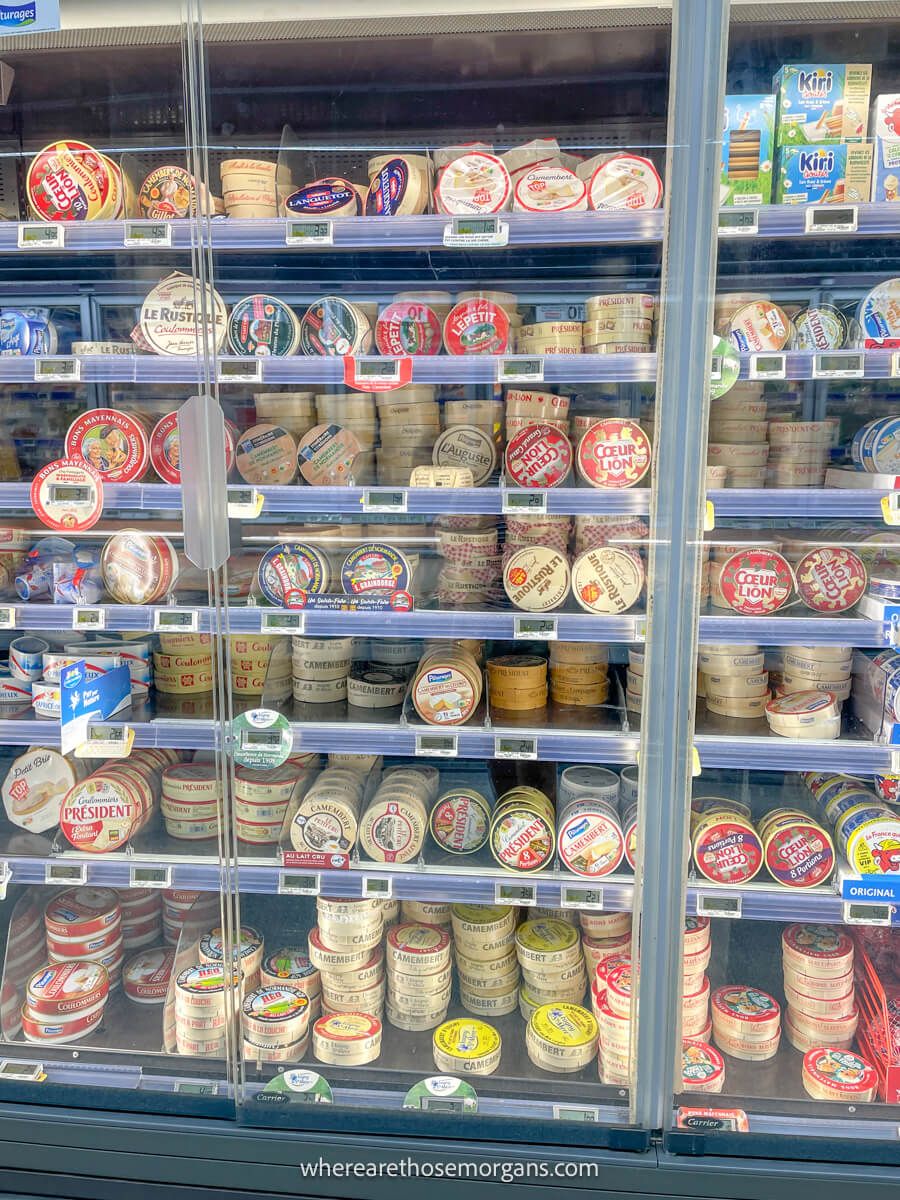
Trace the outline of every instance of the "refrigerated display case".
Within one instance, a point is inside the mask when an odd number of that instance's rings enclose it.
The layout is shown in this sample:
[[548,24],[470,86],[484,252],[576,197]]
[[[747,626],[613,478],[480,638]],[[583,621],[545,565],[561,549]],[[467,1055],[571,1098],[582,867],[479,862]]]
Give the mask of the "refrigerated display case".
[[[1,1182],[77,1148],[76,1174],[279,1193],[298,1190],[293,1164],[447,1160],[595,1171],[607,1193],[775,1195],[801,1173],[829,1188],[825,1161],[844,1163],[862,1188],[894,1167],[899,1065],[892,1061],[898,820],[895,816],[893,557],[898,492],[892,447],[894,208],[890,116],[900,5],[738,4],[693,0],[650,6],[616,3],[393,5],[375,15],[340,2],[329,15],[191,1],[180,14],[161,6],[140,25],[63,0],[62,30],[0,38],[0,92],[8,86],[0,242],[4,582],[0,887],[5,888],[0,1039]],[[173,1162],[147,1161],[159,1137],[172,1139]],[[878,198],[863,194],[877,159]]]

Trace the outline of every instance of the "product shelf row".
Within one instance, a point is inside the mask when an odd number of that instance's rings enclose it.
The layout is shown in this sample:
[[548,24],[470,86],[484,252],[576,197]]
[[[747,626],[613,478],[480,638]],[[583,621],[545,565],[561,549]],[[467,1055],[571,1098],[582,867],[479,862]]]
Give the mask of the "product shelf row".
[[[160,222],[146,220],[71,222],[63,229],[61,246],[54,240],[61,235],[33,222],[3,222],[0,226],[0,253],[115,251],[187,251],[202,241],[217,251],[363,249],[452,248],[454,232],[450,217],[438,213],[387,219],[376,217],[325,219],[272,218],[268,219],[213,218],[209,223],[190,219]],[[620,210],[557,213],[552,215],[509,212],[470,221],[463,217],[463,234],[456,233],[457,248],[468,252],[514,246],[541,246],[655,243],[662,241],[665,218],[664,209]],[[833,213],[798,205],[772,205],[720,210],[720,231],[723,237],[778,238],[867,236],[896,237],[900,232],[900,213],[894,203],[866,203],[842,206]]]
[[[279,609],[249,605],[228,608],[228,633],[302,634],[321,636],[480,638],[502,640],[544,641],[549,640],[639,643],[646,639],[646,617],[643,613],[609,616],[561,612],[535,615],[517,610],[458,610],[422,608],[409,611],[363,611],[314,609]],[[1,627],[51,631],[65,629],[121,631],[173,631],[218,632],[217,612],[210,607],[101,605],[84,607],[10,602],[0,610]],[[700,641],[782,645],[806,643],[880,647],[893,643],[891,622],[848,617],[774,615],[769,617],[700,616]]]
[[[489,868],[391,865],[357,862],[342,870],[287,865],[277,858],[249,858],[238,856],[237,873],[241,893],[264,895],[320,894],[331,897],[352,897],[383,893],[386,887],[396,899],[423,899],[447,903],[494,904],[499,901],[546,907],[578,907],[595,911],[632,911],[635,883],[629,875],[612,875],[589,881],[567,873],[517,874]],[[222,883],[222,866],[210,852],[188,856],[133,854],[98,857],[65,854],[58,856],[16,856],[2,859],[7,883],[55,886],[77,882],[119,888],[162,886],[214,892]],[[846,908],[837,883],[809,889],[794,889],[758,881],[741,886],[718,886],[692,879],[687,886],[686,912],[724,919],[842,922]],[[855,921],[883,922],[885,905],[855,905]],[[892,905],[891,922],[898,923],[897,907]]]
[[[655,383],[657,355],[649,353],[561,354],[538,356],[484,354],[416,356],[411,358],[311,356],[263,357],[218,356],[215,363],[216,378],[221,385],[288,384],[299,383],[346,386],[352,373],[352,386],[365,393],[368,381],[379,387],[384,380],[395,383],[494,385],[498,383],[565,384],[615,382]],[[197,356],[124,355],[7,357],[0,360],[0,383],[145,383],[195,384],[205,376],[206,364]],[[893,378],[900,373],[896,350],[880,349],[838,350],[817,354],[796,350],[741,356],[740,379],[835,380]]]
[[[261,497],[260,517],[269,514],[351,514],[355,516],[406,513],[417,515],[464,514],[570,514],[646,515],[650,512],[651,491],[648,487],[611,490],[574,487],[543,489],[516,489],[500,487],[454,488],[264,486],[252,489],[240,484],[228,484],[228,501],[242,508]],[[750,517],[791,516],[817,518],[837,516],[883,519],[882,492],[874,489],[814,488],[710,490],[707,494],[717,517]],[[182,489],[178,486],[162,483],[104,484],[104,510],[180,511],[183,507]],[[31,507],[29,482],[0,482],[0,504],[5,510]]]
[[[461,726],[448,730],[433,726],[396,723],[349,723],[333,719],[292,723],[295,751],[326,752],[346,748],[349,737],[356,753],[412,756],[426,760],[469,759],[482,761],[495,757],[537,761],[630,764],[639,761],[640,733],[631,728],[546,729],[523,725]],[[695,735],[694,744],[702,767],[786,771],[813,770],[868,774],[900,771],[900,749],[852,735],[832,741],[789,739],[763,733],[757,736],[708,732]],[[104,728],[126,726],[134,732],[134,747],[159,747],[190,750],[214,750],[222,743],[219,726],[212,718],[187,718],[169,716],[96,722]],[[25,716],[0,718],[0,741],[7,746],[60,744],[60,726],[56,721]],[[603,708],[602,721],[619,710]]]

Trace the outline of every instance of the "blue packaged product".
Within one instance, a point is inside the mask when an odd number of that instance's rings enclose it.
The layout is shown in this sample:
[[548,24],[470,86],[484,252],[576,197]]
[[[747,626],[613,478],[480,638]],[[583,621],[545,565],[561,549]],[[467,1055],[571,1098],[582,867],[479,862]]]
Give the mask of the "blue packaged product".
[[864,441],[862,451],[864,468],[869,471],[894,475],[900,473],[900,418],[889,417],[877,422],[871,438]]
[[771,203],[774,148],[774,131],[776,102],[774,94],[726,96],[724,113],[719,206],[761,205]]
[[287,215],[312,216],[347,216],[360,215],[362,211],[362,201],[359,193],[352,183],[342,177],[326,177],[300,188],[287,197],[283,204]]
[[835,204],[868,202],[871,192],[872,159],[873,151],[871,144],[842,144],[813,147],[785,147],[779,151],[775,200],[781,204]]
[[56,332],[46,310],[31,308],[25,309],[0,309],[0,356],[36,356],[55,354],[57,343]]
[[872,70],[871,64],[813,64],[784,64],[775,75],[773,86],[777,96],[776,144],[780,147],[795,145],[817,145],[864,140],[867,133]]
[[317,594],[325,592],[329,583],[330,570],[327,557],[313,545],[294,543],[287,543],[273,547],[264,554],[260,562],[257,575],[260,589],[267,600],[274,605],[287,608],[304,607],[307,593]]
[[369,542],[358,546],[347,555],[342,566],[341,577],[344,593],[349,595],[372,594],[385,594],[398,590],[408,590],[411,575],[409,563],[403,554],[392,546],[379,542]]

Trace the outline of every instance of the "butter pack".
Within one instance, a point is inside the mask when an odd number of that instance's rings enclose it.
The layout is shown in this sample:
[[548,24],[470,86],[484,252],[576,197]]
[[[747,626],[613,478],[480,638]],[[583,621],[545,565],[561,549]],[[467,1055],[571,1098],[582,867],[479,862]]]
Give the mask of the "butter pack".
[[777,96],[776,143],[778,147],[837,144],[864,140],[867,135],[872,69],[871,64],[785,64],[778,71],[772,84]]
[[726,96],[724,113],[719,206],[763,205],[771,203],[776,99],[775,94]]
[[873,146],[869,143],[811,146],[786,147],[780,151],[776,187],[776,204],[846,204],[867,202],[870,197],[872,173]]

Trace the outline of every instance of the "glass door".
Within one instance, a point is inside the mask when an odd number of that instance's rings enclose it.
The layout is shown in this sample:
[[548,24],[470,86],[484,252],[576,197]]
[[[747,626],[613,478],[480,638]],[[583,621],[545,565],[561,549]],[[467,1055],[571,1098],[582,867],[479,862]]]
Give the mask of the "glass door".
[[0,1097],[105,1107],[227,1112],[230,1104],[227,1023],[208,1002],[208,987],[222,967],[222,780],[215,685],[222,672],[209,572],[217,565],[207,496],[223,442],[201,399],[204,357],[224,318],[196,288],[197,207],[203,191],[189,169],[186,150],[183,30],[179,16],[161,10],[152,24],[92,28],[81,7],[62,0],[62,31],[11,34],[0,41],[2,98],[0,352],[0,617],[3,666],[0,681],[0,859],[3,971],[0,989]]
[[558,1136],[643,1148],[648,1138],[632,1121],[632,1008],[637,980],[633,909],[641,706],[653,683],[644,673],[649,523],[653,477],[670,29],[664,9],[640,26],[628,6],[559,5],[523,18],[507,13],[380,23],[373,39],[337,7],[328,37],[312,39],[301,22],[237,29],[238,9],[205,12],[209,194],[225,209],[210,225],[214,288],[229,316],[213,385],[236,448],[228,490],[231,541],[226,583],[234,851],[239,864],[242,1077],[240,1119],[261,1124],[364,1126],[377,1108],[379,1128],[439,1131],[438,1114],[473,1113],[472,1133],[534,1138],[534,1121],[583,1124]]
[[[712,305],[720,378],[712,394],[707,437],[689,449],[705,476],[710,505],[703,555],[696,667],[696,747],[702,767],[691,797],[682,1013],[683,1056],[677,1072],[670,1144],[675,1150],[739,1153],[764,1136],[770,1152],[802,1157],[871,1155],[894,1162],[900,1085],[897,902],[900,877],[894,666],[896,661],[897,460],[891,447],[896,420],[898,331],[894,311],[898,215],[893,173],[900,145],[894,121],[900,65],[895,49],[900,13],[866,16],[866,6],[836,5],[818,20],[766,19],[744,5],[734,5],[722,115],[718,274]],[[797,1137],[815,1139],[798,1155]]]

